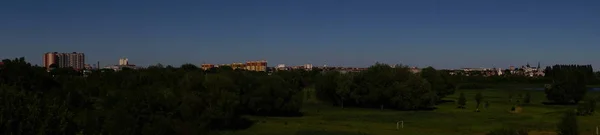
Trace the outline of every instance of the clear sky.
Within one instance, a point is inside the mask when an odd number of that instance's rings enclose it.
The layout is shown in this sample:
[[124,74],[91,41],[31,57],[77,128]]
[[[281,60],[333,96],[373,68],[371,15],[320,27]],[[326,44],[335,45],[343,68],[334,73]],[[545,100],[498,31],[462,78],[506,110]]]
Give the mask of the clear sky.
[[538,61],[543,65],[556,64],[592,64],[596,69],[600,69],[600,0],[135,0],[2,0],[0,4],[0,58],[26,57],[31,63],[41,64],[43,52],[85,52],[87,63],[118,64],[118,58],[127,56],[132,64],[147,65],[159,63],[177,65],[185,63],[200,64],[204,62],[220,64],[250,60],[268,60],[270,67],[279,64],[296,65],[308,63],[319,65],[368,66],[378,61],[393,64],[399,63],[415,66],[433,66],[438,68],[485,67],[499,67],[506,68],[510,65],[523,65],[528,62],[535,67]]

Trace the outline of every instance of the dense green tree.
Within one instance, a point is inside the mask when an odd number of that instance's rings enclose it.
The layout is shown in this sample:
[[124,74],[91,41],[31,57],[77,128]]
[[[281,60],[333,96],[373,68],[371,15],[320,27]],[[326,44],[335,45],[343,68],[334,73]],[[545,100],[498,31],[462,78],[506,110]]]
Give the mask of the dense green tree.
[[579,135],[577,118],[574,112],[573,112],[570,111],[565,114],[557,125],[557,131],[558,135]]
[[187,71],[194,70],[198,70],[199,68],[195,65],[188,63],[181,65],[180,68]]
[[338,82],[336,82],[337,78],[340,76],[340,72],[331,71],[327,71],[322,74],[318,75],[317,80],[315,84],[316,94],[316,96],[319,100],[331,103],[334,105],[338,105],[340,100],[336,99],[339,97],[336,92]]
[[481,103],[483,100],[483,96],[481,92],[478,92],[475,96],[476,106],[478,112],[479,108],[479,107]]
[[432,88],[431,89],[436,92],[438,100],[438,101],[445,97],[449,95],[454,94],[455,88],[454,84],[450,81],[450,77],[446,74],[438,71],[435,69],[431,67],[426,67],[428,68],[423,68],[420,73],[423,78],[427,80],[430,84]]
[[350,94],[352,93],[352,89],[353,85],[352,79],[350,75],[339,74],[339,75],[336,79],[336,86],[337,86],[335,90],[338,97],[338,103],[342,106],[340,107],[344,108],[344,102],[346,102],[346,100],[350,99]]
[[[160,64],[143,69],[114,71],[109,69],[83,73],[71,68],[54,68],[49,71],[43,67],[36,67],[26,62],[24,57],[10,60],[4,60],[0,72],[0,117],[0,134],[26,135],[33,134],[92,134],[209,134],[213,131],[247,127],[251,123],[241,116],[246,115],[273,116],[298,116],[303,103],[305,89],[313,88],[317,99],[336,106],[407,110],[430,109],[444,97],[453,93],[457,83],[471,82],[476,85],[498,82],[540,82],[547,78],[529,78],[513,76],[491,77],[451,75],[446,71],[427,68],[420,73],[412,73],[408,67],[400,65],[391,66],[386,64],[378,63],[361,72],[340,72],[333,70],[309,70],[275,71],[271,73],[246,71],[225,66],[214,68],[204,71],[191,64],[184,64],[177,68],[172,66],[164,66]],[[579,81],[588,83],[588,71],[560,67],[550,72],[556,82],[552,84],[551,92],[570,93],[563,97],[556,93],[548,96],[559,101],[576,102],[582,99],[585,94],[581,89]],[[460,108],[464,108],[466,104],[466,97],[461,93],[458,103]],[[592,102],[585,102],[589,109]]]
[[302,96],[300,92],[296,89],[294,85],[287,82],[281,77],[276,75],[271,76],[266,76],[259,78],[259,87],[251,92],[251,96],[249,106],[254,109],[254,114],[263,115],[298,115],[302,102]]
[[546,78],[552,79],[552,85],[547,86],[545,90],[547,99],[559,103],[567,103],[572,102],[577,103],[582,100],[587,92],[586,84],[591,84],[595,78],[591,65],[557,65],[546,68]]
[[529,104],[531,101],[531,96],[529,92],[527,92],[524,97],[523,102],[527,104]]
[[467,100],[464,94],[465,93],[460,93],[457,103],[458,103],[458,108],[464,109],[466,105]]
[[590,113],[594,113],[596,109],[597,105],[596,106],[597,102],[597,101],[593,99],[589,99],[591,100],[588,100],[588,104]]
[[596,100],[595,99],[591,99],[583,103],[581,103],[579,104],[577,109],[576,111],[577,115],[581,116],[585,116],[592,115],[595,113],[596,104]]
[[[116,72],[111,70],[102,70],[94,71],[83,76],[81,73],[68,68],[56,68],[49,72],[42,67],[33,67],[22,58],[11,60],[3,60],[3,65],[0,71],[0,104],[0,118],[5,119],[0,122],[0,134],[12,134],[16,135],[35,134],[167,134],[204,134],[216,130],[245,127],[250,123],[240,116],[245,114],[268,115],[275,115],[298,114],[301,103],[301,85],[296,77],[281,77],[277,75],[270,76],[265,73],[232,70],[225,68],[216,68],[214,72],[204,72],[191,66],[173,67],[165,68],[161,65],[139,70],[124,70]],[[267,108],[260,111],[249,110],[250,107]]]
[[410,110],[432,108],[439,99],[437,93],[432,88],[431,83],[419,75],[410,72],[406,66],[398,65],[392,67],[386,64],[376,63],[365,71],[356,73],[342,73],[334,71],[325,71],[322,75],[318,75],[315,85],[318,99],[340,106],[375,107],[382,109],[386,107],[391,109]]

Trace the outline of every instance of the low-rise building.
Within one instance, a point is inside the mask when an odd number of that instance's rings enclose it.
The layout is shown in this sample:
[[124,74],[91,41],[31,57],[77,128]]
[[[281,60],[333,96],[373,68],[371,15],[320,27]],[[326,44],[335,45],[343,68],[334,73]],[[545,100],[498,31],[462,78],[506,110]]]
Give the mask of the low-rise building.
[[211,64],[201,64],[201,69],[206,70],[210,69],[215,67],[215,65]]

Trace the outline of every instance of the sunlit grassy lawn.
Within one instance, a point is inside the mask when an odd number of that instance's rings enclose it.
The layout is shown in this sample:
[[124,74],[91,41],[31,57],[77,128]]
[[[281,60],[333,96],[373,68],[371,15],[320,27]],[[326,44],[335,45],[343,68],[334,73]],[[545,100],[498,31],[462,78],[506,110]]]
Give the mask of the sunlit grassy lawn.
[[[556,124],[565,110],[574,109],[576,106],[554,106],[541,104],[545,99],[544,91],[530,91],[533,103],[522,105],[522,113],[509,113],[510,108],[515,104],[516,100],[511,103],[508,98],[510,92],[517,94],[524,94],[527,90],[509,90],[487,89],[485,90],[461,90],[446,99],[451,100],[456,100],[460,92],[464,92],[468,100],[467,109],[457,109],[455,102],[450,102],[439,105],[437,110],[429,111],[403,111],[353,108],[342,108],[316,104],[306,104],[303,109],[305,116],[301,117],[249,117],[257,122],[253,126],[245,130],[225,132],[225,134],[240,135],[359,135],[363,134],[374,135],[388,135],[392,134],[411,135],[482,135],[491,130],[506,127],[524,128],[537,131],[550,132],[555,131]],[[600,126],[600,112],[593,116],[578,117],[582,134],[595,134],[595,126]],[[481,112],[474,112],[476,104],[474,98],[476,92],[482,92],[486,100],[490,102],[490,107],[486,109],[482,107]],[[397,121],[404,121],[404,128],[396,129]],[[599,92],[588,93],[588,96],[598,96]]]

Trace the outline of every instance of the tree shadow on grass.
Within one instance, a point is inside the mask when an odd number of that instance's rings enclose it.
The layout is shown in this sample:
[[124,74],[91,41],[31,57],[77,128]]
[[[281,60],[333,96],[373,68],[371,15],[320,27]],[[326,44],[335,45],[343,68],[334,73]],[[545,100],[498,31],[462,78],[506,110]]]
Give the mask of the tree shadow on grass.
[[301,130],[297,132],[296,131],[296,135],[368,135],[367,133],[358,131],[358,132],[339,131],[334,131],[320,130]]
[[570,106],[577,105],[577,103],[569,102],[565,103],[555,102],[542,102],[542,104],[547,105],[563,105]]
[[256,123],[258,121],[251,120],[247,118],[239,117],[241,118],[237,118],[230,121],[220,121],[218,120],[211,122],[209,127],[212,129],[221,130],[241,130],[246,129],[250,127]]
[[441,100],[436,103],[437,104],[450,103],[454,103],[457,101],[451,100]]
[[405,111],[433,111],[439,108],[435,107],[424,107],[424,108],[408,109],[394,109],[392,110]]
[[258,116],[275,117],[300,117],[304,116],[304,113],[302,112],[267,112],[263,113],[250,113],[250,115]]

